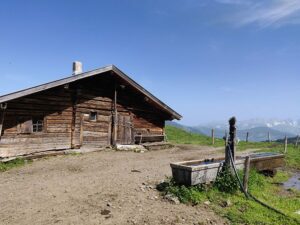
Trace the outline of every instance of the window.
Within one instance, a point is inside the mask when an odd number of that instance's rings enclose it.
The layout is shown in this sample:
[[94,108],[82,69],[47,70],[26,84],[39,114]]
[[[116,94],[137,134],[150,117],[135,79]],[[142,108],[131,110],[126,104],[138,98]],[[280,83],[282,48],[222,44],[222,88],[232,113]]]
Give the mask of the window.
[[90,112],[90,118],[88,118],[92,121],[96,121],[97,119],[97,112]]
[[30,134],[34,133],[43,132],[44,130],[44,120],[43,116],[33,117],[27,116],[18,117],[17,121],[18,123],[17,127],[18,133],[19,134]]
[[17,125],[18,134],[28,134],[32,133],[32,119],[29,117],[18,117],[18,127]]
[[33,118],[32,123],[32,131],[33,133],[42,132],[43,130],[43,128],[44,124],[43,119],[39,118]]

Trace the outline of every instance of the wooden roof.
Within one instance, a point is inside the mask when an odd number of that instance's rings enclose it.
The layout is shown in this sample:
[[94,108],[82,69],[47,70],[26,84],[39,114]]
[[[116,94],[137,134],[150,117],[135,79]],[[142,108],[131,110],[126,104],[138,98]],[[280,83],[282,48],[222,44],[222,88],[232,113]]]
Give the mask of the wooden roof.
[[76,75],[73,75],[62,79],[47,83],[34,87],[15,92],[7,95],[0,96],[0,103],[4,103],[22,97],[32,94],[36,93],[56,87],[77,81],[86,78],[94,76],[103,74],[103,73],[111,71],[127,83],[138,91],[143,94],[147,97],[160,108],[164,111],[171,115],[173,119],[177,119],[178,120],[182,118],[182,116],[168,106],[153,95],[148,91],[141,86],[120,70],[114,65],[104,67]]

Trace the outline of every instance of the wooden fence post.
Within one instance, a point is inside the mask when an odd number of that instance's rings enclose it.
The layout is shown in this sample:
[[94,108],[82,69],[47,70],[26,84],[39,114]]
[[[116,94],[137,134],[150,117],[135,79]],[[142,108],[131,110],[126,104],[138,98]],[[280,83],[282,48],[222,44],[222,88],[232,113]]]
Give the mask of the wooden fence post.
[[236,149],[235,145],[236,141],[236,118],[234,117],[232,117],[229,121],[230,126],[229,135],[230,142],[229,142],[231,149],[232,156],[235,163],[236,157]]
[[297,135],[297,138],[295,143],[295,147],[298,147],[299,137],[299,135]]
[[224,138],[225,142],[225,149],[228,143],[228,135],[226,130],[225,129],[225,134]]
[[249,132],[247,132],[246,137],[246,142],[248,142],[249,134]]
[[287,153],[287,145],[288,143],[287,136],[285,136],[284,149],[284,153]]
[[245,161],[244,168],[244,172],[243,183],[244,189],[247,194],[248,191],[248,182],[249,178],[250,164],[250,156],[246,156]]
[[[235,127],[236,122],[236,118],[235,117],[231,117],[233,118],[230,118],[229,123],[230,127],[229,128],[229,138],[227,146],[225,150],[225,163],[227,167],[230,167],[231,163],[230,162],[230,156],[229,154],[231,153],[234,163],[235,161],[236,156],[235,152],[235,148],[236,130],[236,125]],[[230,153],[228,152],[230,151]]]
[[214,130],[213,128],[211,132],[212,140],[212,145],[216,144],[215,143]]

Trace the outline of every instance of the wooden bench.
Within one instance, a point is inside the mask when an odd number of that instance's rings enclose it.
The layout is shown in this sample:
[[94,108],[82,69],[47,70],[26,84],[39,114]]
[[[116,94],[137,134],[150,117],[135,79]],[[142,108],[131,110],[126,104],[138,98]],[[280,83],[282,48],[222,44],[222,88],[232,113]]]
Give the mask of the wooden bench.
[[135,143],[138,144],[152,142],[163,142],[165,139],[165,135],[154,135],[144,134],[146,135],[141,134],[137,134],[136,136],[135,134]]

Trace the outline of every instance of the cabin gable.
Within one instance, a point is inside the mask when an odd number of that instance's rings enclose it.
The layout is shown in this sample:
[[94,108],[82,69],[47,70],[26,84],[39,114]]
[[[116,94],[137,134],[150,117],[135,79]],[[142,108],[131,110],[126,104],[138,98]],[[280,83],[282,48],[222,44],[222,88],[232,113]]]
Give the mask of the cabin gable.
[[7,108],[0,111],[0,126],[1,130],[0,143],[0,158],[32,154],[43,151],[68,149],[75,148],[97,148],[109,146],[117,144],[138,144],[148,141],[164,141],[164,128],[165,120],[173,120],[172,116],[161,108],[150,99],[112,71],[108,71],[101,74],[89,77],[17,98],[5,102]]

